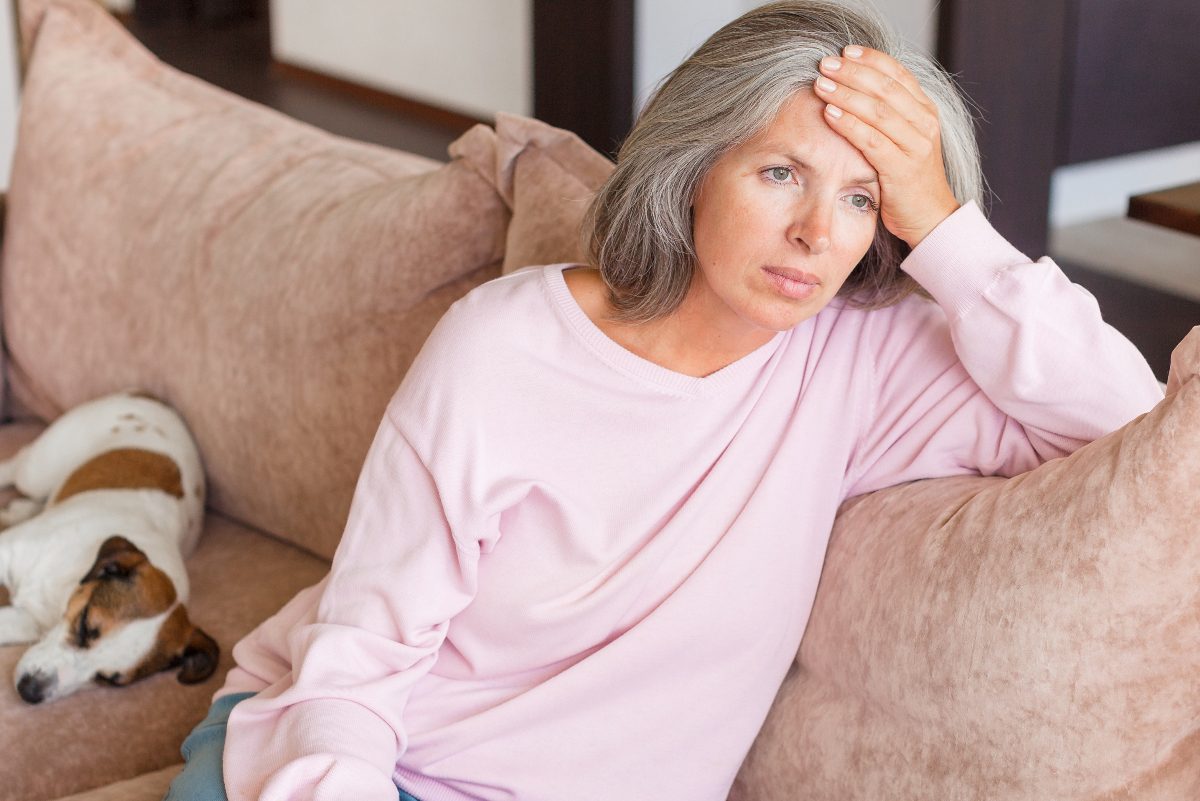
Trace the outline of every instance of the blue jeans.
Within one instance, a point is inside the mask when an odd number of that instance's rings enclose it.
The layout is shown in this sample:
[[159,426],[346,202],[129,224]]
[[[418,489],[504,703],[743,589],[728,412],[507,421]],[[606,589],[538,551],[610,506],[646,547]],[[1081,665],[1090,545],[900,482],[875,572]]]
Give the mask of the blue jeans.
[[[232,708],[239,702],[253,695],[253,693],[239,693],[225,696],[214,702],[206,718],[191,732],[182,745],[181,751],[186,763],[184,769],[172,782],[164,801],[228,801],[224,786],[222,763],[227,721]],[[398,801],[419,801],[398,787]]]

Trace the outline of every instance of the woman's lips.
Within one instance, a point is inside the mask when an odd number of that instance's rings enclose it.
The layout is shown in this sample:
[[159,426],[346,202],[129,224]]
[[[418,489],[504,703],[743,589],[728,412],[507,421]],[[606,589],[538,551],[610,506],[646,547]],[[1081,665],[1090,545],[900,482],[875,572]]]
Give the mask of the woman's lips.
[[818,291],[820,283],[819,278],[799,270],[781,267],[769,266],[763,268],[764,273],[780,293],[792,299],[801,300],[809,298]]

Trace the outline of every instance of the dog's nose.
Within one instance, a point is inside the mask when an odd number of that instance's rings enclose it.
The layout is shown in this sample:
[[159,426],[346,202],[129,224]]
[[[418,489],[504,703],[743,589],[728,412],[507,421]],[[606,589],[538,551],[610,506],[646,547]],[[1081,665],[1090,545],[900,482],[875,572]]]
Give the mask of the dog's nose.
[[49,691],[56,683],[56,677],[39,673],[23,675],[18,682],[17,690],[22,699],[31,704],[37,704],[45,699]]

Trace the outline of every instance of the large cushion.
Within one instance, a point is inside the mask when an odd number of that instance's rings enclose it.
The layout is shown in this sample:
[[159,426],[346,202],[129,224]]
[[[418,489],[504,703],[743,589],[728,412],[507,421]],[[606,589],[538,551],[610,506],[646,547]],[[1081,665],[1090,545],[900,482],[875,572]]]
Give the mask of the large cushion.
[[[510,212],[491,184],[458,159],[444,166],[423,158],[335,137],[207,85],[160,63],[91,0],[22,0],[22,30],[33,45],[23,92],[3,254],[3,319],[17,398],[44,420],[109,391],[136,386],[162,396],[182,412],[199,442],[210,480],[210,505],[253,526],[276,532],[321,555],[330,556],[341,533],[357,473],[388,400],[436,319],[466,290],[499,273]],[[473,135],[475,148],[490,146],[486,129]]]
[[503,270],[506,274],[526,266],[585,261],[585,249],[580,230],[582,220],[593,196],[614,169],[613,163],[572,133],[533,119],[499,112],[496,118],[494,144],[488,147],[469,147],[464,140],[451,145],[450,153],[469,164],[496,189],[513,214],[507,232]]
[[1200,795],[1200,327],[1175,350],[1166,400],[1119,431],[1012,480],[970,477],[922,481],[850,500],[837,519],[814,609],[797,661],[730,796],[735,801],[897,801],[924,798],[1006,801],[1183,801]]
[[11,677],[25,646],[0,646],[0,766],[0,798],[41,801],[95,788],[179,763],[182,739],[204,717],[212,698],[233,663],[230,652],[234,644],[304,587],[316,582],[328,571],[328,564],[286,543],[254,531],[218,515],[210,514],[197,550],[187,562],[192,587],[188,610],[194,622],[217,640],[222,650],[217,673],[198,685],[184,686],[168,671],[123,688],[92,686],[64,699],[33,706],[20,700]]

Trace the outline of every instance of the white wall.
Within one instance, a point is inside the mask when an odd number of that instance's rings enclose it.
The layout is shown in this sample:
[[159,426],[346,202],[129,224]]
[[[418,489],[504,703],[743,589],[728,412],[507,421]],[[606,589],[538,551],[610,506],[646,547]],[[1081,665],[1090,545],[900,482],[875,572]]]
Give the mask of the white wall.
[[1187,144],[1058,168],[1051,179],[1050,220],[1051,227],[1062,227],[1102,219],[1125,216],[1130,195],[1200,181],[1200,142]]
[[636,107],[640,108],[660,81],[716,30],[746,11],[760,4],[754,0],[638,0],[635,4],[634,82]]
[[7,189],[9,185],[12,155],[15,142],[17,111],[17,53],[15,27],[11,4],[5,0],[0,0],[0,191]]
[[[763,0],[637,0],[635,11],[635,98],[639,109],[657,84],[712,33],[741,14],[762,4]],[[933,53],[936,42],[936,0],[875,0],[873,4],[906,39],[929,53]]]
[[271,0],[272,49],[276,59],[475,116],[489,119],[498,109],[528,115],[532,113],[532,0],[452,0],[448,3],[422,0]]
[[[458,0],[437,3],[426,0],[271,0],[272,44],[275,58],[395,93],[486,118],[499,109],[530,115],[532,108],[532,0]],[[637,0],[635,7],[635,96],[639,107],[655,85],[717,28],[757,5],[762,0]],[[909,40],[932,53],[936,35],[936,0],[875,0],[875,4]]]

